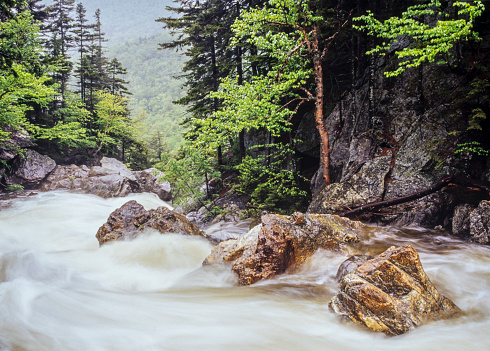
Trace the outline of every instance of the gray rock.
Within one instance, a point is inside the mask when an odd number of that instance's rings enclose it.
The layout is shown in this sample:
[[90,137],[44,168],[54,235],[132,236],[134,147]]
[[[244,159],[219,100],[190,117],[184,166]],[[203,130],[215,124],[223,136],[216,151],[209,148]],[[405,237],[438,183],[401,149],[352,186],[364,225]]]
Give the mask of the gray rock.
[[139,186],[141,192],[147,192],[154,193],[159,196],[159,198],[165,201],[169,201],[172,199],[171,192],[171,187],[169,181],[164,181],[162,182],[158,180],[161,176],[159,171],[153,168],[141,171],[134,171],[133,173]]
[[101,159],[100,166],[95,166],[91,167],[71,165],[67,166],[58,166],[43,183],[40,190],[45,191],[57,190],[61,189],[66,190],[74,190],[96,195],[104,198],[117,197],[124,197],[131,193],[138,193],[147,192],[154,193],[159,196],[162,200],[167,201],[171,200],[171,191],[169,182],[160,183],[155,175],[152,174],[152,170],[138,171],[132,172],[121,162],[117,160],[105,157]]
[[368,203],[381,200],[384,192],[384,179],[389,170],[390,158],[385,156],[366,163],[362,166],[361,170],[345,182],[334,183],[324,188],[317,197],[314,198],[308,209],[308,213],[327,213],[331,214],[344,211],[348,209]]
[[23,155],[19,155],[14,159],[11,171],[7,176],[6,179],[7,184],[20,184],[27,188],[31,188],[37,186],[56,166],[56,162],[48,156],[42,155],[33,150],[27,150]]
[[471,205],[467,204],[463,204],[456,207],[454,211],[452,222],[452,233],[462,238],[466,238],[470,236],[470,214],[473,209]]
[[470,240],[482,244],[490,244],[490,201],[483,200],[476,209],[471,212],[470,217]]
[[[313,200],[308,210],[309,213],[340,213],[350,208],[371,202],[388,200],[408,195],[425,189],[441,179],[445,174],[461,174],[467,162],[460,156],[456,157],[453,152],[457,146],[458,136],[451,133],[461,120],[457,111],[452,111],[450,105],[440,105],[441,96],[444,92],[443,86],[451,90],[458,78],[446,72],[441,75],[441,67],[426,66],[425,70],[422,91],[418,78],[407,73],[389,80],[380,75],[376,77],[373,115],[369,113],[367,84],[345,95],[325,121],[330,138],[331,158],[331,176],[333,183],[318,192],[320,173],[312,179]],[[381,211],[369,219],[385,224],[434,226],[448,224],[456,202],[452,194],[439,192],[414,201],[402,204]],[[428,114],[429,106],[436,106],[438,111],[432,110]],[[424,99],[418,98],[423,94]]]

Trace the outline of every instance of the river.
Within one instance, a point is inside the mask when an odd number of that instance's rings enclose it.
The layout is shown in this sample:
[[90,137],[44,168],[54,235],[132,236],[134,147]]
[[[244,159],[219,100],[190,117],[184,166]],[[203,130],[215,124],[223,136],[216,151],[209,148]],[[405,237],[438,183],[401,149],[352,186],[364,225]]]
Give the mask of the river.
[[[137,194],[126,198],[102,199],[95,196],[62,192],[50,192],[17,199],[0,211],[0,350],[146,350],[211,350],[215,351],[264,350],[391,350],[455,350],[490,350],[490,249],[445,236],[442,232],[419,229],[379,228],[368,243],[371,253],[378,253],[391,245],[411,244],[418,250],[425,270],[437,288],[456,303],[466,314],[460,318],[429,323],[403,336],[387,337],[341,321],[328,310],[328,302],[338,289],[334,277],[345,256],[320,250],[295,273],[246,287],[238,287],[229,269],[200,266],[213,247],[206,239],[171,234],[161,235],[150,231],[132,241],[116,242],[100,247],[94,235],[111,212],[132,198],[149,208],[165,205],[157,197],[149,194]],[[216,225],[208,230],[216,236],[237,236],[246,232],[247,224],[235,226]]]

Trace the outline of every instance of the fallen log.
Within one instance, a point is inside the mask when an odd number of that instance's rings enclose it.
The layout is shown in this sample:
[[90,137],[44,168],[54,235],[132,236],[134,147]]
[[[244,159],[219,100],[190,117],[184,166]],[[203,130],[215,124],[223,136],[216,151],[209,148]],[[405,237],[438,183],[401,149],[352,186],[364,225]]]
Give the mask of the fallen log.
[[339,214],[341,217],[348,217],[361,214],[367,212],[375,211],[380,209],[416,200],[441,190],[446,187],[454,186],[455,187],[462,187],[474,189],[478,192],[478,197],[482,200],[486,198],[490,198],[490,183],[485,181],[471,179],[469,178],[457,176],[445,176],[439,181],[435,183],[431,186],[422,190],[402,197],[366,204]]

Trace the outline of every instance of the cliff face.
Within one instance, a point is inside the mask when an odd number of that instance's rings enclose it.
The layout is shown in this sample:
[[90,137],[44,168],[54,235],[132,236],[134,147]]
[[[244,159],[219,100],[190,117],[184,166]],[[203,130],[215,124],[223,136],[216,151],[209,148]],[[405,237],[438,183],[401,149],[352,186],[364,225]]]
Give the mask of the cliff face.
[[[388,62],[378,60],[373,82],[358,82],[360,87],[347,92],[325,121],[331,138],[331,168],[334,183],[322,189],[315,179],[322,179],[317,172],[312,182],[313,201],[308,209],[309,213],[338,213],[367,203],[391,199],[414,193],[430,186],[446,175],[458,175],[488,181],[490,173],[486,158],[470,153],[455,153],[459,143],[468,141],[467,118],[465,111],[458,102],[462,94],[460,87],[468,83],[467,77],[450,71],[447,66],[427,66],[410,70],[395,78],[386,78],[381,74]],[[439,191],[418,200],[391,207],[380,212],[364,215],[364,219],[399,225],[450,226],[455,206],[462,203],[477,203],[481,198],[475,200],[466,195],[461,196],[461,191]]]

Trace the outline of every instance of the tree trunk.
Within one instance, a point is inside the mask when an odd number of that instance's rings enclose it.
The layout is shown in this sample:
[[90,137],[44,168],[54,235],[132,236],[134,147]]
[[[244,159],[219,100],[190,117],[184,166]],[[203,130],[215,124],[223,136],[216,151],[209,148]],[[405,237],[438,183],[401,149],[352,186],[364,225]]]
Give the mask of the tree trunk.
[[319,48],[319,37],[317,25],[314,25],[312,32],[312,40],[311,44],[313,53],[313,61],[316,90],[315,99],[316,97],[315,108],[315,123],[321,139],[321,148],[320,153],[321,161],[321,167],[323,172],[324,186],[331,184],[330,171],[330,158],[329,137],[327,129],[326,129],[323,117],[324,108],[323,83],[323,73],[321,55]]

